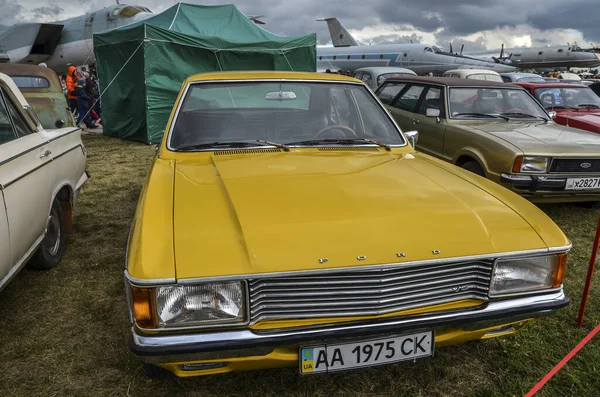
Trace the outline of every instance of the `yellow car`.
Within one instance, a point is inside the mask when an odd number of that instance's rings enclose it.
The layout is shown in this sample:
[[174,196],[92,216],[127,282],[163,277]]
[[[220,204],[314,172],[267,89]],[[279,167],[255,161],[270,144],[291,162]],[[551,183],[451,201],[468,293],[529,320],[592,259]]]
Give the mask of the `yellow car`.
[[416,132],[402,132],[373,93],[360,80],[332,74],[277,72],[241,72],[197,74],[185,80],[143,189],[129,238],[125,278],[132,326],[130,347],[142,360],[149,375],[170,371],[181,377],[295,365],[302,375],[333,372],[430,357],[437,347],[514,333],[530,320],[568,305],[562,284],[570,242],[552,220],[531,203],[499,185],[450,164],[415,151]]

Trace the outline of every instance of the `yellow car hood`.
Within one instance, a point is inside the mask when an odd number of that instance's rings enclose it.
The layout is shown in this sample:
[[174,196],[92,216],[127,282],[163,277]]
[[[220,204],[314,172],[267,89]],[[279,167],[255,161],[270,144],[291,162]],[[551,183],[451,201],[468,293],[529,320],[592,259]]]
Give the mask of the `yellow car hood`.
[[213,155],[177,161],[175,169],[173,226],[176,275],[178,279],[380,264],[544,248],[546,244],[525,220],[504,203],[460,175],[452,165],[443,166],[420,154],[406,154],[390,152],[313,151],[308,150],[255,154]]

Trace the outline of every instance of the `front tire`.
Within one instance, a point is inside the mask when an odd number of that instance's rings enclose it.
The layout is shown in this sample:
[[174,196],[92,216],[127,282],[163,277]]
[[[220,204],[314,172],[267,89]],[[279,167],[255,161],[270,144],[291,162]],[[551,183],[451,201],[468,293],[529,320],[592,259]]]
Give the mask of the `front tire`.
[[464,169],[474,173],[480,176],[485,177],[485,173],[481,166],[475,161],[468,161],[461,165],[462,166],[460,167]]
[[64,215],[59,201],[55,198],[53,202],[45,234],[41,244],[30,260],[27,266],[32,269],[43,270],[47,270],[56,266],[61,260],[64,253],[66,234],[66,229]]

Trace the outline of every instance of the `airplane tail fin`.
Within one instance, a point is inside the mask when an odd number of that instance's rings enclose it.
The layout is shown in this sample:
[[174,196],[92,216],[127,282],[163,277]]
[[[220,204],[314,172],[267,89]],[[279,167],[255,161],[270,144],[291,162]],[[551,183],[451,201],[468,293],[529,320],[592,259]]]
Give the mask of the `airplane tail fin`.
[[326,21],[334,47],[339,47],[358,46],[359,44],[345,28],[342,24],[336,17],[331,18],[317,19],[317,21]]

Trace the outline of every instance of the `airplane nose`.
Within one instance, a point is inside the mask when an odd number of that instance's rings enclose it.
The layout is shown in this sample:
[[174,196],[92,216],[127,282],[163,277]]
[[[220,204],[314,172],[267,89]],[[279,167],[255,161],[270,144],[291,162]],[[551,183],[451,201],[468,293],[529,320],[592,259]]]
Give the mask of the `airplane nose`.
[[132,23],[144,20],[153,16],[155,15],[153,13],[145,12],[139,12],[132,17],[131,22]]

